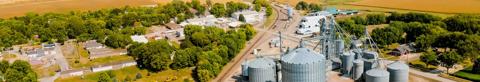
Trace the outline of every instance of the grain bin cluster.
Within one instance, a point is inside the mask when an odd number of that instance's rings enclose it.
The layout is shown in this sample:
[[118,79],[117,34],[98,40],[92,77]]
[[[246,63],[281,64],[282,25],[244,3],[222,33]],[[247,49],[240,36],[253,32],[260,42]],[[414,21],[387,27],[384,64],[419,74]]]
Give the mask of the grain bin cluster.
[[[343,29],[338,27],[334,19],[336,17],[324,16],[320,22],[320,32],[319,37],[313,37],[317,39],[318,44],[311,48],[307,48],[305,43],[302,39],[299,46],[295,48],[286,50],[285,52],[281,52],[280,58],[273,58],[257,56],[254,60],[247,61],[242,64],[242,74],[247,82],[329,82],[327,73],[334,71],[340,72],[343,77],[347,77],[356,82],[408,82],[408,74],[409,68],[403,61],[396,61],[387,65],[380,63],[381,60],[376,45],[367,33],[365,33],[367,39],[360,39],[349,37],[338,37],[344,35],[337,35],[342,33],[337,29]],[[280,43],[282,37],[280,33]]]

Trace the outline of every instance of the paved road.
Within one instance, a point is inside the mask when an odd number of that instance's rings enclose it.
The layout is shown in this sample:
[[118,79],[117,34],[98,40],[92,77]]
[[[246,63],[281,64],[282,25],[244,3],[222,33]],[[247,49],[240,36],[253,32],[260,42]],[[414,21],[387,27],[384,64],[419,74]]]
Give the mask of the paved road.
[[59,64],[59,65],[61,69],[61,71],[65,71],[70,69],[69,68],[68,61],[66,59],[63,55],[63,53],[60,46],[61,46],[61,45],[57,43],[55,49],[56,54],[54,54],[54,57],[57,64]]
[[[59,64],[61,71],[65,71],[69,70],[69,66],[68,62],[64,56],[63,57],[63,53],[61,49],[61,45],[58,43],[56,43],[55,46],[54,52],[55,50],[54,58],[56,63]],[[60,72],[57,72],[54,76],[41,78],[40,79],[39,78],[40,82],[54,82],[54,80],[58,78],[60,76]]]

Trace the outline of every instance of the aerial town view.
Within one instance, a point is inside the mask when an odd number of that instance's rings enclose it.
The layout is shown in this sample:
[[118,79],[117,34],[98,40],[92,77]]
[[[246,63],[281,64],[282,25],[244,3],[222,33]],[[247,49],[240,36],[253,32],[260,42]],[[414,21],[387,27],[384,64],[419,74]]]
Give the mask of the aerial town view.
[[480,82],[480,0],[0,0],[0,82]]

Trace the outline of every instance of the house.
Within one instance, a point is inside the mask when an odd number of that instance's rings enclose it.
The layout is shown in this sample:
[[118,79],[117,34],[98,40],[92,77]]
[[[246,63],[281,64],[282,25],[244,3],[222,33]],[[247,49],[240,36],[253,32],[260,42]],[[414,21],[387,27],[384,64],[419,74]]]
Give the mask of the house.
[[92,72],[98,72],[112,70],[113,68],[113,66],[101,66],[97,67],[93,67],[91,68]]
[[63,78],[67,77],[80,76],[85,74],[83,69],[81,70],[69,70],[62,72],[61,73],[61,77],[65,77]]
[[406,55],[415,50],[414,49],[414,48],[409,45],[403,44],[401,45],[396,48],[391,52],[389,52],[389,54],[399,56]]
[[134,35],[130,36],[131,38],[134,42],[143,43],[148,43],[148,39],[143,35]]
[[28,50],[24,53],[29,57],[32,58],[36,58],[45,56],[47,53],[48,52],[46,52],[42,49],[30,49],[32,50]]
[[208,15],[204,17],[195,18],[191,19],[187,19],[187,20],[180,23],[181,26],[192,25],[208,26],[216,26],[215,22],[217,21],[217,17],[216,19],[215,16],[211,15]]
[[237,20],[239,20],[239,16],[242,15],[244,16],[246,24],[247,23],[252,24],[257,23],[264,20],[265,16],[265,13],[261,12],[259,12],[251,10],[245,10],[241,11],[235,12],[232,14],[232,17],[236,19]]
[[93,49],[105,48],[105,46],[104,45],[99,43],[95,40],[88,40],[90,41],[86,41],[84,45],[84,48],[88,50]]
[[181,28],[182,26],[178,24],[177,24],[174,22],[170,22],[164,25],[166,26],[166,27],[171,30]]

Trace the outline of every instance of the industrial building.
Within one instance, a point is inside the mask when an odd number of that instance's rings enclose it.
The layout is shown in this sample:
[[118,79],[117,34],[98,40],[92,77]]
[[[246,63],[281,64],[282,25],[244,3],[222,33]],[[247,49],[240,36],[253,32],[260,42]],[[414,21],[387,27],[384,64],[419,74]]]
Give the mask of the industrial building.
[[311,42],[317,42],[319,43],[312,48],[307,48],[305,44],[308,41],[301,40],[298,47],[282,51],[282,37],[279,33],[279,39],[271,42],[279,43],[281,54],[276,57],[268,58],[259,56],[255,59],[242,64],[242,77],[247,78],[247,82],[329,82],[327,79],[327,73],[333,71],[337,71],[341,73],[341,76],[352,79],[356,82],[408,82],[408,73],[409,69],[408,65],[401,61],[397,61],[387,65],[383,64],[377,48],[378,48],[375,42],[371,39],[370,35],[366,32],[364,37],[351,37],[340,28],[335,21],[335,17],[325,12],[316,12],[308,15],[306,19],[301,21],[305,24],[314,25],[318,31],[317,35],[308,40],[316,40]]

